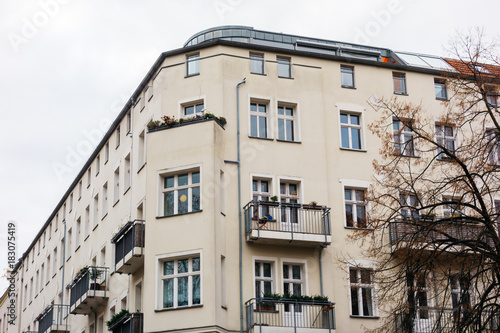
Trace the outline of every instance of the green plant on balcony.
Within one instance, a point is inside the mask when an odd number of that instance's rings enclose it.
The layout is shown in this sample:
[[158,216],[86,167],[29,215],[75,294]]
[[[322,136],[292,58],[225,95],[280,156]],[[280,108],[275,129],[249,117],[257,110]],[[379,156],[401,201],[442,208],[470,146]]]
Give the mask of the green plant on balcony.
[[107,324],[108,328],[114,324],[124,316],[130,313],[128,311],[124,309],[118,313],[112,316],[108,322],[107,320]]
[[94,267],[90,267],[89,272],[89,277],[91,281],[90,285],[90,289],[93,290],[100,290],[101,288],[100,283],[97,282],[101,277],[104,272],[104,270]]
[[278,197],[277,196],[274,196],[270,197],[270,200],[273,202],[277,202],[278,201]]

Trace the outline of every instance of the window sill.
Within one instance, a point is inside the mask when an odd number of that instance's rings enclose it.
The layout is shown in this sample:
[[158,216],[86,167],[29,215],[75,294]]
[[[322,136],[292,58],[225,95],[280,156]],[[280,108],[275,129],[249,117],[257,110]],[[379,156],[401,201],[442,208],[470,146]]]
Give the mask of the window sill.
[[76,200],[79,201],[81,200],[81,196]]
[[395,95],[406,96],[410,96],[405,92],[394,92]]
[[376,320],[381,318],[378,316],[362,316],[354,315],[350,315],[351,318],[366,319],[372,319]]
[[225,213],[221,212],[219,213],[225,217],[227,215]]
[[351,148],[339,147],[341,151],[342,150],[346,151],[361,152],[365,153],[368,151],[365,149],[355,149]]
[[287,79],[293,80],[295,78],[291,77],[288,77],[278,76],[278,78]]
[[99,173],[98,171],[95,175],[96,178],[99,174]]
[[372,231],[375,229],[367,227],[363,228],[359,227],[344,226],[345,229],[350,230],[359,230]]
[[107,217],[108,213],[107,213],[101,218],[101,222],[102,221]]
[[193,74],[189,74],[184,77],[184,78],[188,78],[200,75],[200,73],[195,73]]
[[84,242],[88,239],[90,235],[88,235],[84,238]]
[[137,172],[138,175],[144,168],[146,164],[147,163],[143,163],[142,166],[140,166]]
[[112,207],[114,207],[118,204],[120,200],[118,200],[120,199],[116,200]]
[[356,90],[357,88],[353,86],[341,86],[341,88],[348,89]]
[[55,278],[57,274],[58,273],[54,273],[52,277],[53,278]]
[[123,193],[123,195],[126,195],[128,191],[129,191],[131,187],[129,185],[127,188]]
[[265,73],[261,73],[251,72],[251,74],[263,76],[267,76],[267,74]]
[[80,248],[82,246],[78,245],[74,252],[76,253]]
[[200,210],[198,211],[190,212],[178,214],[176,214],[165,216],[157,216],[156,219],[161,219],[173,217],[186,215],[199,213],[203,211],[204,210]]
[[290,143],[301,144],[301,141],[292,141],[288,140],[276,139],[277,142],[283,142]]
[[274,138],[266,138],[251,136],[249,134],[249,138],[254,139],[266,140],[270,141],[274,141]]
[[203,304],[199,304],[201,305],[184,306],[175,308],[157,309],[153,310],[156,312],[163,312],[170,311],[181,310],[186,309],[199,308],[203,307]]
[[59,268],[59,270],[62,270],[63,266],[62,264]]
[[50,280],[46,282],[45,286],[47,286],[50,282]]
[[88,190],[90,188],[90,184],[88,184],[87,187]]
[[449,99],[447,98],[440,98],[436,97],[436,100],[443,101],[449,101]]
[[395,154],[395,155],[400,157],[415,158],[420,158],[420,156],[413,155],[409,155]]
[[71,255],[66,259],[66,263],[67,262],[71,259]]
[[92,231],[96,231],[95,230],[98,226],[100,224],[96,224],[93,228]]
[[105,165],[109,162],[108,161],[109,160],[104,161],[104,165]]

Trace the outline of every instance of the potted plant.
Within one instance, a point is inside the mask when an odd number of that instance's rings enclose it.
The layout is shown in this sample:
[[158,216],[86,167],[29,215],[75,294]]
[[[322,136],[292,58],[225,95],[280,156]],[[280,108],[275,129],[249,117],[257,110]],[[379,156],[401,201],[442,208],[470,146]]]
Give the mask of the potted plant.
[[308,205],[304,204],[303,207],[305,209],[322,210],[320,209],[324,208],[315,201],[311,201]]
[[275,305],[275,301],[281,299],[281,295],[279,294],[265,293],[263,296],[263,298],[257,299],[256,304],[256,310],[259,311],[276,311]]
[[101,269],[95,267],[91,267],[89,270],[89,277],[91,281],[90,285],[90,289],[93,290],[100,290],[101,288],[100,284],[97,282],[100,278],[102,275],[104,271]]
[[277,196],[273,196],[268,199],[270,200],[264,201],[260,201],[260,204],[268,206],[277,206],[279,205],[278,201],[278,197]]
[[122,310],[118,313],[112,316],[108,322],[107,320],[107,323],[108,329],[112,329],[114,325],[118,323],[122,318],[129,314],[129,311],[125,310]]

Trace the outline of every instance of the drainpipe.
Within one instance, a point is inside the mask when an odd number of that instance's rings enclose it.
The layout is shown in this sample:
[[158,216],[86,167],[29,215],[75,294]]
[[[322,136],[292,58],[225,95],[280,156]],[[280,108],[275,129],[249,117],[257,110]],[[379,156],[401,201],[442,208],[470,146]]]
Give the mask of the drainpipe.
[[97,333],[97,312],[95,311],[91,308],[91,310],[94,314],[94,332],[92,333]]
[[319,250],[319,264],[320,282],[320,288],[321,296],[324,296],[323,286],[323,282],[322,265],[322,252],[324,247],[322,245]]
[[240,294],[240,333],[243,333],[243,320],[244,322],[243,313],[243,292],[242,261],[242,228],[241,193],[241,172],[240,149],[240,123],[239,90],[240,85],[246,83],[246,77],[240,82],[236,85],[237,105],[237,154],[238,176],[238,201],[239,223],[239,262],[239,282],[240,286],[239,290]]

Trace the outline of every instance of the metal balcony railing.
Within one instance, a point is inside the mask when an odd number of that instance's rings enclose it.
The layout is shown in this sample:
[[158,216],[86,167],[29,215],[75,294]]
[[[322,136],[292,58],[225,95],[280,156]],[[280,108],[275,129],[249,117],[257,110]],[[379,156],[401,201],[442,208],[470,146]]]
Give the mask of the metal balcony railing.
[[116,271],[116,266],[121,260],[125,265],[125,259],[126,255],[133,251],[136,247],[141,249],[139,255],[142,255],[145,244],[145,220],[133,220],[135,221],[130,221],[112,238],[111,242],[115,244],[115,269]]
[[260,238],[260,231],[289,232],[293,241],[293,234],[304,234],[325,235],[325,244],[327,237],[331,235],[330,224],[330,208],[324,206],[295,203],[272,202],[262,201],[251,201],[244,207],[245,221],[245,230],[247,234],[255,230]]
[[115,322],[112,325],[108,326],[108,330],[114,333],[143,333],[143,313],[138,312],[134,313],[128,313],[124,315]]
[[303,301],[287,299],[254,298],[246,302],[246,314],[247,332],[251,332],[252,328],[257,333],[263,326],[280,327],[287,327],[305,329],[322,329],[330,331],[335,330],[335,303],[318,301]]
[[433,246],[448,245],[460,245],[477,244],[481,243],[492,246],[493,242],[486,232],[486,228],[482,225],[471,222],[466,216],[452,217],[436,217],[414,217],[410,220],[398,220],[394,221],[389,224],[389,234],[391,246],[398,248],[405,247],[422,243],[432,244]]
[[417,307],[415,313],[412,317],[407,313],[396,313],[394,324],[396,333],[443,333],[451,332],[474,333],[478,332],[489,333],[496,333],[500,332],[500,314],[493,315],[489,312],[481,316],[481,327],[472,326],[467,328],[461,327],[460,322],[467,314],[463,308],[452,309],[448,308],[443,309],[439,309],[427,307]]
[[104,296],[106,295],[107,287],[108,267],[103,267],[91,266],[84,268],[76,275],[74,279],[70,284],[70,307],[72,307],[81,297],[87,293],[89,297],[101,296],[100,291],[104,291]]
[[38,333],[44,333],[54,331],[62,332],[65,331],[69,331],[68,325],[69,305],[52,304],[43,311],[38,318],[39,325]]

